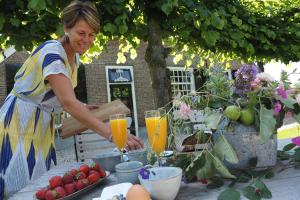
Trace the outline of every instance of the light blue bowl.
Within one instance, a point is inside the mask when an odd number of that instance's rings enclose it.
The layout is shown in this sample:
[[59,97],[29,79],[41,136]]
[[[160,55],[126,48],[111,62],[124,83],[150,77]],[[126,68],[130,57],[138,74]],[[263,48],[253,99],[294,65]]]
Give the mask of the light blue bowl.
[[119,183],[128,182],[135,184],[139,182],[138,176],[139,172],[143,166],[143,163],[138,161],[128,161],[130,162],[126,162],[120,163],[115,166],[116,176]]

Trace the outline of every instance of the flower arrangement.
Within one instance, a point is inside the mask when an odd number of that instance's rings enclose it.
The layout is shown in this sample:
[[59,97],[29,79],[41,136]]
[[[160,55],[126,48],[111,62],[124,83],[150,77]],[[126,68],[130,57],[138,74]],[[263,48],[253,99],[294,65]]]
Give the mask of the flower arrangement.
[[[300,103],[299,99],[300,89],[299,85],[293,85],[289,80],[289,74],[282,70],[280,81],[276,81],[273,77],[266,73],[258,73],[257,65],[253,64],[251,65],[244,65],[237,70],[235,80],[233,86],[235,90],[233,98],[236,98],[236,102],[241,107],[252,111],[255,124],[259,129],[261,142],[265,142],[272,137],[276,130],[283,125],[283,120],[286,115],[294,115],[295,119],[299,121],[300,119]],[[242,111],[241,111],[239,119],[243,118]]]
[[[228,128],[231,123],[240,123],[246,126],[254,126],[258,130],[261,143],[265,143],[274,136],[276,129],[282,126],[285,115],[291,115],[298,121],[300,121],[300,89],[299,85],[293,85],[289,80],[289,74],[282,72],[280,81],[277,81],[267,73],[259,72],[258,67],[254,64],[243,64],[234,74],[234,80],[230,80],[223,69],[219,67],[209,69],[206,73],[208,78],[201,90],[190,94],[181,96],[179,95],[174,98],[172,107],[168,113],[170,132],[168,140],[168,148],[175,148],[178,135],[187,133],[193,136],[193,144],[203,143],[205,144],[212,143],[212,146],[206,145],[200,151],[195,148],[192,152],[184,152],[178,153],[175,159],[168,162],[183,168],[184,178],[185,181],[197,180],[208,183],[208,187],[220,187],[223,183],[220,177],[238,180],[242,177],[254,181],[244,189],[249,190],[251,194],[255,196],[258,190],[268,191],[268,195],[272,195],[260,180],[263,175],[265,177],[270,171],[265,171],[261,174],[251,175],[252,171],[251,167],[256,167],[257,161],[255,158],[250,160],[250,169],[237,174],[227,168],[226,163],[235,164],[239,162],[236,152],[223,134],[215,134],[220,132],[219,130]],[[186,130],[192,127],[186,126],[189,122],[196,123],[200,123],[199,129],[195,130]],[[209,129],[211,132],[207,134]]]

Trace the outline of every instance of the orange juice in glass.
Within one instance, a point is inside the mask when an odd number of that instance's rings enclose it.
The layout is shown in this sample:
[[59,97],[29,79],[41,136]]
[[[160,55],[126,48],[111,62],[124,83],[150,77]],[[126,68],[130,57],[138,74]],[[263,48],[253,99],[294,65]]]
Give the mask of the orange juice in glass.
[[113,141],[114,143],[120,151],[121,153],[121,159],[123,162],[123,151],[125,147],[127,139],[127,124],[126,115],[124,114],[115,114],[110,116],[110,125],[112,133]]
[[160,155],[165,149],[166,142],[167,138],[167,120],[166,113],[164,109],[159,109],[161,110],[156,110],[146,111],[145,115],[145,119],[146,125],[149,141],[153,151],[155,152],[158,157],[158,162],[160,166],[161,164],[160,159]]

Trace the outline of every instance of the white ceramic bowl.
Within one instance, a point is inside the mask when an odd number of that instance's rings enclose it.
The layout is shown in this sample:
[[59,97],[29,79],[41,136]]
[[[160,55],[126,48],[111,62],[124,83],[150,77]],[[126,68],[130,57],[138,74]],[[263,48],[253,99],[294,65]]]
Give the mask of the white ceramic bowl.
[[146,189],[150,194],[152,198],[159,200],[174,200],[176,197],[180,187],[182,175],[182,169],[177,167],[154,167],[147,170],[151,171],[150,172],[149,179],[143,179],[141,175],[139,173],[138,177],[140,182]]
[[125,182],[129,182],[133,184],[138,183],[139,179],[138,178],[138,174],[142,167],[143,167],[143,163],[142,163],[138,161],[128,161],[130,162],[126,162],[120,163],[115,166],[116,176],[118,180],[119,183]]

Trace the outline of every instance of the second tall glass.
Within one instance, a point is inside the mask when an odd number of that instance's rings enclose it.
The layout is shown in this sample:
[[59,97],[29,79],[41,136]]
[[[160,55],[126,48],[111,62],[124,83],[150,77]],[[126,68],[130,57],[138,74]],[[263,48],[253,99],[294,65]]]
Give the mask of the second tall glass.
[[146,111],[145,114],[145,119],[148,136],[149,142],[153,151],[154,151],[157,156],[159,166],[161,166],[161,159],[160,155],[162,154],[165,149],[167,138],[167,121],[166,110],[164,109],[157,109],[159,110],[154,110]]

